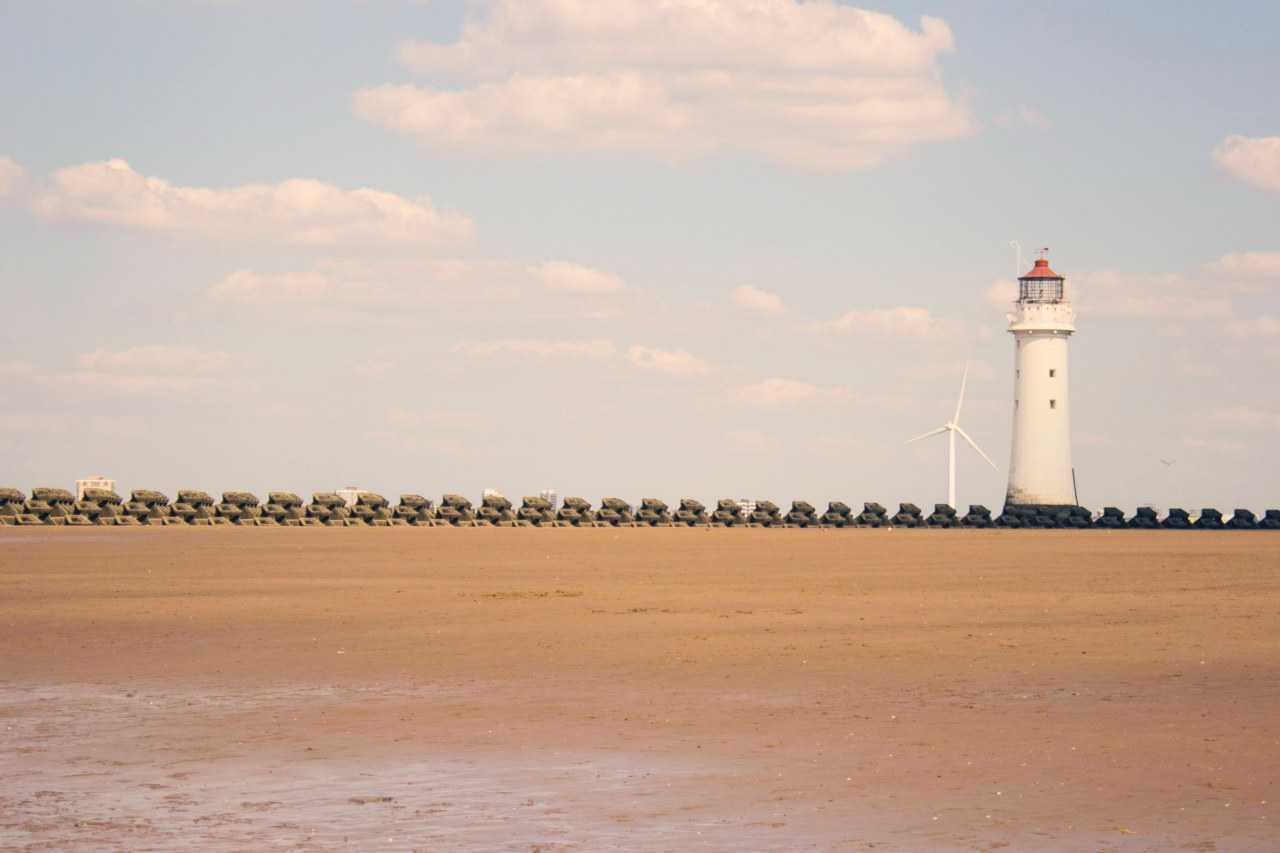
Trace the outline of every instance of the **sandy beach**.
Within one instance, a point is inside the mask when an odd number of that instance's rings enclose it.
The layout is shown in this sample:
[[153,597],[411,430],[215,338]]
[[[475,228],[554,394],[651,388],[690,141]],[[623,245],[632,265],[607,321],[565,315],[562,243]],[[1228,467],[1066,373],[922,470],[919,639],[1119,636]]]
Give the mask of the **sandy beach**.
[[1280,754],[1280,537],[1270,533],[836,530],[72,529],[0,529],[0,848],[20,850],[925,850],[1275,850]]

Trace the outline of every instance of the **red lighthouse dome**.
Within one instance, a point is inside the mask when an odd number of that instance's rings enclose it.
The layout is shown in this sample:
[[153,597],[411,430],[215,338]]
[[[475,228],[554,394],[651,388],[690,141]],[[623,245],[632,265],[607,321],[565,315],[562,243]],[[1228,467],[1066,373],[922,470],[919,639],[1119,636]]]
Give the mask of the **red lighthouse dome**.
[[1032,270],[1020,278],[1020,280],[1037,279],[1060,279],[1064,278],[1051,269],[1047,258],[1041,258],[1036,260]]

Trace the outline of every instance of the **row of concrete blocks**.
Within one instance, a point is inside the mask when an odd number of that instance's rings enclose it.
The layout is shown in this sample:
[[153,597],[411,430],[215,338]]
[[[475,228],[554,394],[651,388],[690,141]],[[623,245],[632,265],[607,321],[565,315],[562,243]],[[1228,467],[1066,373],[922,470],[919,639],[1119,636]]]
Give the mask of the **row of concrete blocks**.
[[[1132,518],[1126,518],[1122,510],[1108,506],[1096,520],[1086,507],[1006,506],[1000,516],[993,518],[989,509],[980,505],[971,505],[968,514],[961,516],[947,504],[936,504],[933,512],[927,516],[912,504],[906,503],[889,521],[889,527],[958,527],[1024,529],[1109,529],[1280,530],[1280,509],[1267,509],[1261,518],[1248,509],[1236,509],[1230,518],[1224,518],[1223,513],[1213,508],[1204,508],[1194,520],[1186,510],[1174,508],[1162,519],[1149,507],[1138,508]],[[857,526],[881,526],[861,523]],[[865,513],[857,521],[864,521]]]
[[1203,509],[1194,522],[1184,510],[1174,509],[1162,520],[1150,508],[1139,508],[1132,518],[1109,506],[1097,521],[1083,507],[1007,507],[996,519],[985,506],[972,505],[963,517],[947,504],[937,504],[928,515],[913,503],[903,503],[893,515],[879,503],[867,502],[859,514],[844,502],[832,501],[821,515],[808,501],[794,501],[787,513],[771,501],[759,501],[752,512],[745,512],[737,500],[723,499],[712,510],[696,499],[683,498],[674,510],[659,499],[643,498],[638,509],[620,498],[605,498],[597,510],[583,498],[569,497],[558,510],[541,497],[525,497],[518,509],[506,497],[486,496],[478,508],[462,495],[444,495],[439,506],[424,496],[406,493],[395,506],[379,494],[362,493],[351,507],[336,493],[315,493],[307,504],[294,492],[270,492],[264,505],[250,492],[224,492],[220,502],[204,491],[182,490],[173,504],[161,491],[134,490],[127,501],[112,491],[89,489],[81,500],[63,489],[36,488],[29,499],[17,489],[0,488],[0,525],[125,525],[356,526],[645,527],[861,527],[1007,528],[1280,529],[1280,510],[1267,510],[1260,520],[1250,510],[1239,509],[1227,520],[1215,509]]
[[[683,498],[674,510],[659,499],[643,498],[638,509],[620,498],[605,498],[597,510],[587,500],[570,496],[558,510],[542,497],[525,497],[518,509],[506,497],[486,496],[478,508],[460,494],[445,495],[438,506],[422,495],[403,494],[397,506],[378,494],[362,493],[351,508],[335,493],[316,493],[308,505],[295,493],[271,492],[265,505],[249,492],[225,492],[220,503],[205,492],[181,490],[175,503],[156,490],[135,490],[127,501],[111,491],[87,490],[83,500],[62,489],[37,488],[29,500],[15,489],[0,489],[0,524],[37,525],[124,525],[361,526],[638,527],[824,527],[961,526],[948,506],[926,517],[913,504],[903,504],[894,516],[879,504],[867,503],[859,514],[842,502],[831,502],[824,514],[806,501],[794,501],[787,513],[771,501],[758,501],[751,512],[745,512],[737,500],[723,499],[711,510],[697,499]],[[990,512],[977,506],[961,522],[966,526],[990,526]]]
[[1114,529],[1124,528],[1143,529],[1196,529],[1219,530],[1224,529],[1247,530],[1251,529],[1280,530],[1280,510],[1267,509],[1261,519],[1248,509],[1236,508],[1231,518],[1224,518],[1224,514],[1213,508],[1204,508],[1194,520],[1186,510],[1179,508],[1171,508],[1163,519],[1159,518],[1155,510],[1148,507],[1139,508],[1133,517],[1126,520],[1121,510],[1109,506],[1094,523],[1096,527]]

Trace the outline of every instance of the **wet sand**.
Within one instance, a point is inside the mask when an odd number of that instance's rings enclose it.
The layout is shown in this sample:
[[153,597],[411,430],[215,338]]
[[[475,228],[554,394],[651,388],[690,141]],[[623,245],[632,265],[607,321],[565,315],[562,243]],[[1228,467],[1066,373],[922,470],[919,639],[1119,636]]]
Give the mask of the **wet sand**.
[[397,850],[1276,850],[1280,772],[1280,536],[1268,533],[941,531],[164,529],[0,529],[0,849]]

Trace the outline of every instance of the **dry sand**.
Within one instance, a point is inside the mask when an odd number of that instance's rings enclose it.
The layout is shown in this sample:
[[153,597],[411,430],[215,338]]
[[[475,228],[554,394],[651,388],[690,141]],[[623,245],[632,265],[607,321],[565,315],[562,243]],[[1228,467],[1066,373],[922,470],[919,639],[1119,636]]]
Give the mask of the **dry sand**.
[[1280,536],[1267,533],[702,530],[0,530],[0,849],[721,850],[1276,850],[1280,768]]

